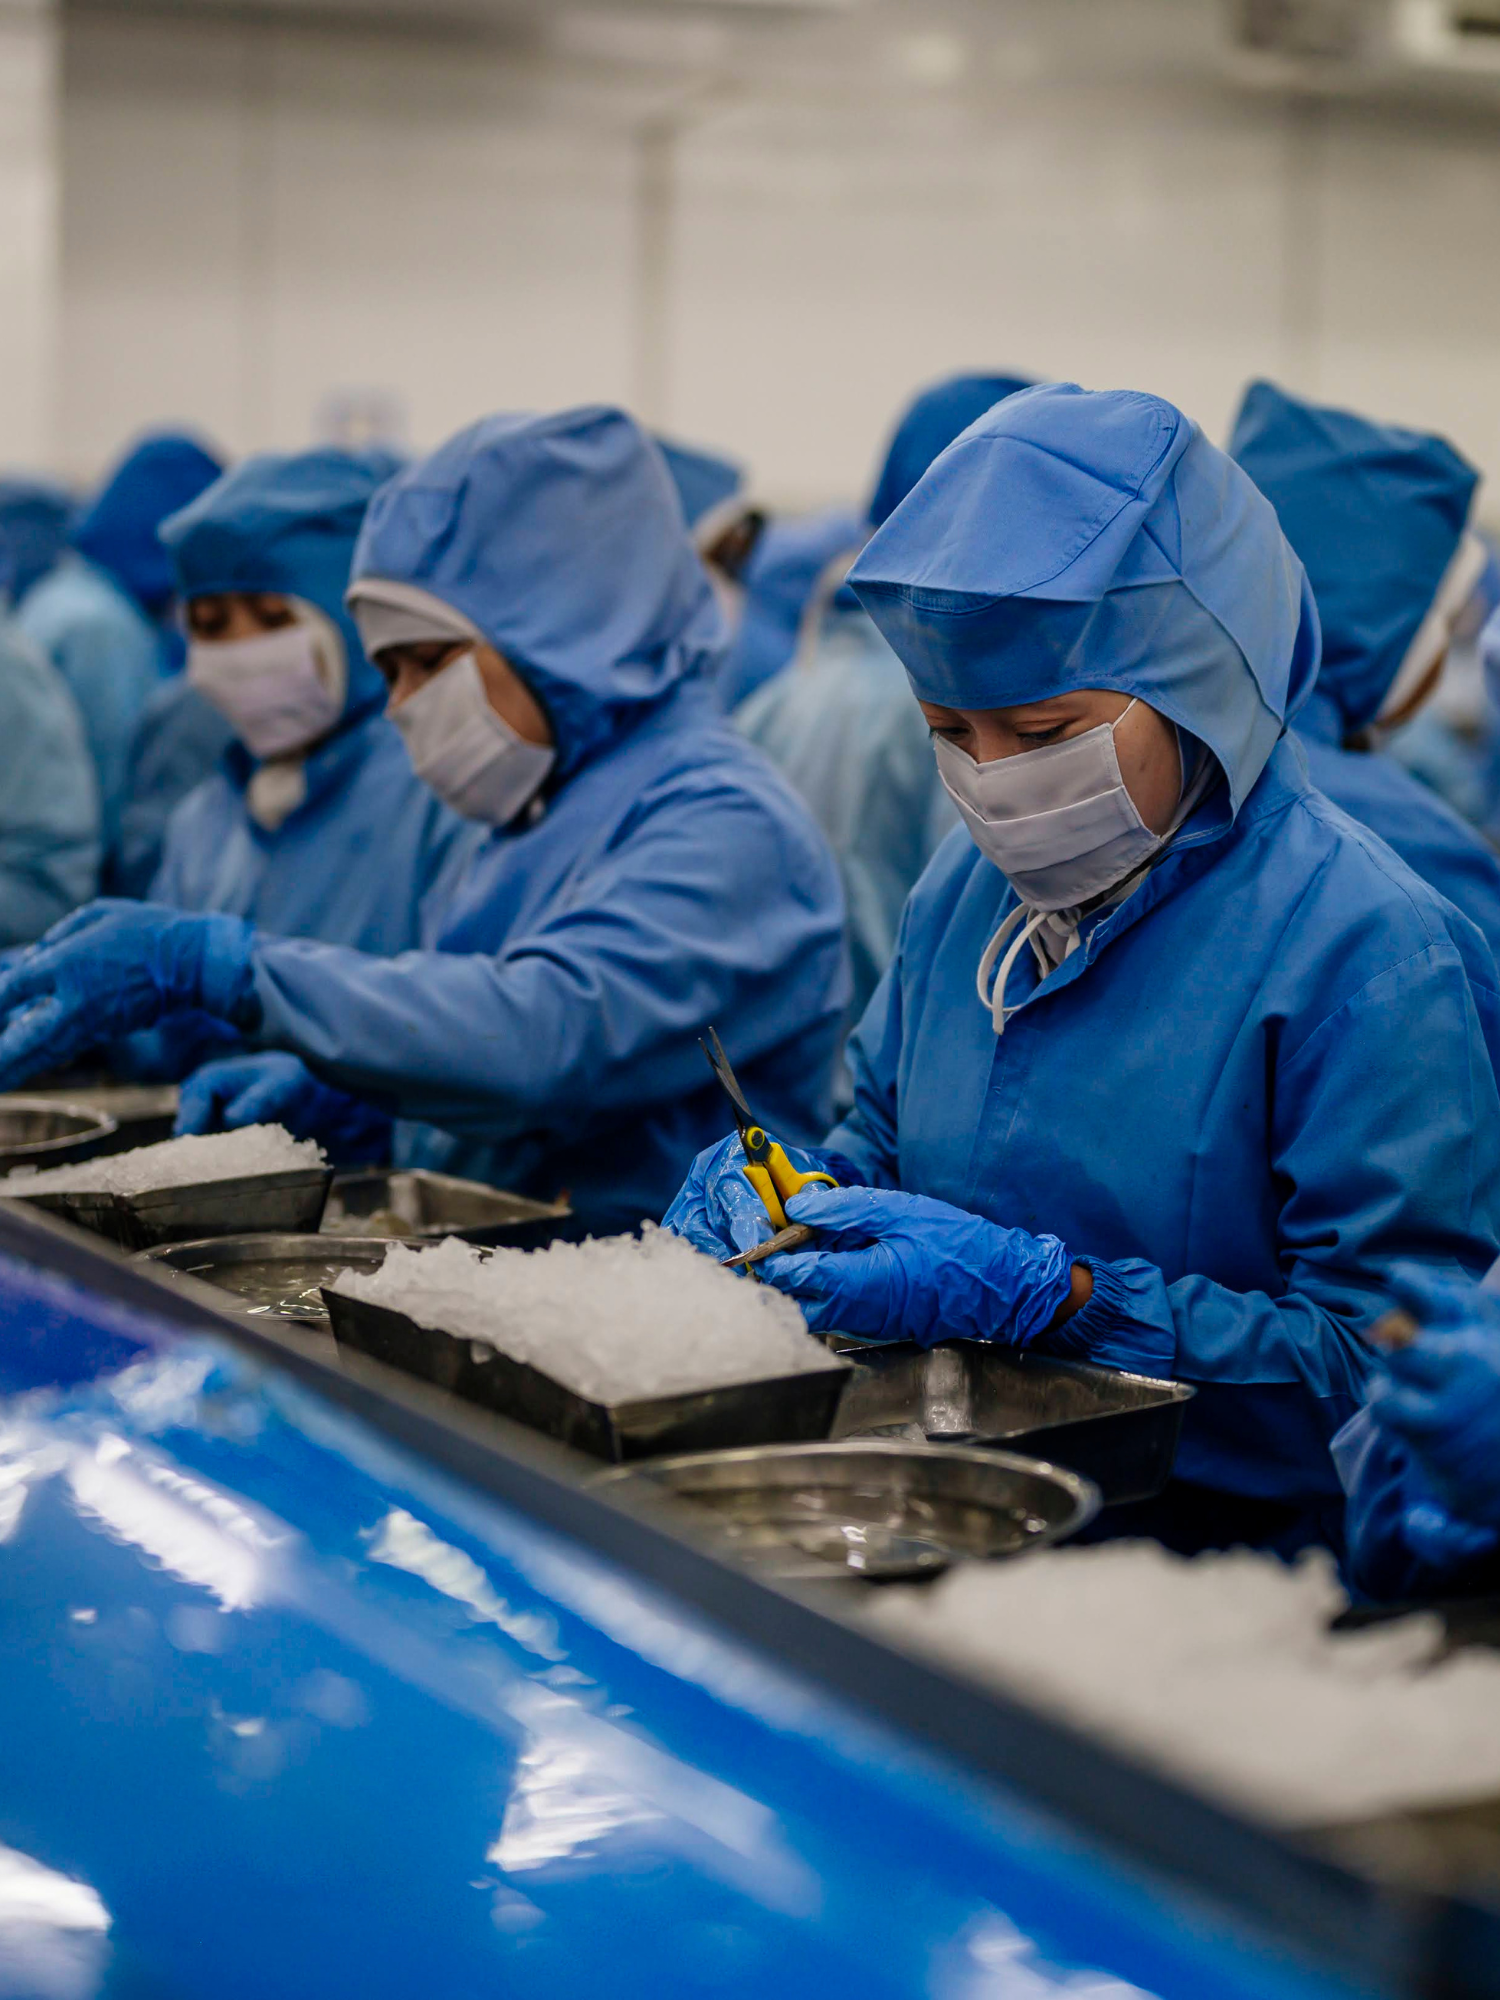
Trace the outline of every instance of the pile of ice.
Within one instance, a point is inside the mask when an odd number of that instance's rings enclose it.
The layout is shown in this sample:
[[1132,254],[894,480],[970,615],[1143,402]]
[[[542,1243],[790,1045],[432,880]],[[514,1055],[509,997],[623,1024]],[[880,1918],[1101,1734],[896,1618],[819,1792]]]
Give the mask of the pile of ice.
[[1116,1748],[1279,1823],[1313,1826],[1500,1793],[1500,1654],[1476,1647],[1441,1658],[1442,1623],[1425,1613],[1342,1635],[1327,1630],[1346,1602],[1327,1554],[1308,1554],[1293,1568],[1245,1550],[1185,1560],[1147,1542],[1053,1551],[1010,1564],[960,1566],[930,1587],[882,1594],[869,1609],[891,1640],[931,1654],[1113,1742]]
[[22,1165],[3,1178],[5,1193],[28,1195],[43,1192],[98,1192],[129,1196],[167,1188],[326,1166],[326,1156],[315,1140],[297,1141],[281,1125],[255,1125],[219,1134],[183,1137],[70,1166],[41,1170]]
[[780,1293],[737,1277],[672,1234],[648,1227],[639,1239],[620,1237],[556,1244],[540,1251],[498,1250],[487,1254],[453,1237],[431,1247],[391,1246],[377,1272],[343,1271],[334,1289],[402,1312],[419,1323],[528,1362],[586,1399],[609,1402],[689,1392],[836,1366],[827,1349],[809,1334],[797,1304]]

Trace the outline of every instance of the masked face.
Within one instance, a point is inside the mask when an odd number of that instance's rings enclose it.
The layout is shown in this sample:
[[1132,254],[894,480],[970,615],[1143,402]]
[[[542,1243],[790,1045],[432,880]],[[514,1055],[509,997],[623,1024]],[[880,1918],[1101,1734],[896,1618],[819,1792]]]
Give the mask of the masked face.
[[259,761],[284,757],[306,749],[335,727],[343,713],[347,684],[347,657],[338,627],[314,607],[294,601],[294,617],[276,628],[229,638],[206,639],[195,634],[188,648],[187,678],[228,719],[245,748]]
[[[965,749],[939,735],[934,743],[940,776],[980,850],[1008,877],[1023,902],[1034,910],[1054,911],[1075,908],[1119,883],[1158,851],[1165,837],[1143,815],[1121,771],[1117,735],[1138,705],[1132,700],[1118,717],[1056,740],[980,762]],[[1152,761],[1144,791],[1161,792],[1168,817],[1182,792],[1182,766],[1169,724],[1149,710],[1143,712],[1163,735],[1148,745]]]
[[508,824],[532,799],[554,766],[555,749],[527,741],[492,708],[472,648],[452,659],[389,711],[420,778],[461,816],[498,826]]

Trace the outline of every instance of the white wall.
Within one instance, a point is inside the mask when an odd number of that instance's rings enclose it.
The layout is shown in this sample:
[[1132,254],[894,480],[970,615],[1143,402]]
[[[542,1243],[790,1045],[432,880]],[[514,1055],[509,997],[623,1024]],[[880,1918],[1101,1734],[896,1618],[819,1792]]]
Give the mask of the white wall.
[[399,388],[423,444],[490,406],[633,398],[670,429],[739,451],[774,498],[799,502],[862,489],[892,412],[912,386],[956,366],[994,366],[1160,390],[1221,433],[1245,378],[1265,371],[1302,390],[1448,430],[1481,463],[1500,465],[1500,114],[1303,105],[1228,87],[1205,42],[1218,10],[1167,0],[1034,0],[1021,42],[983,42],[1001,11],[958,0],[958,34],[879,39],[891,22],[934,19],[931,9],[875,0],[878,17],[693,44],[694,75],[656,55],[631,67],[631,22],[542,51],[488,35],[305,31],[290,25],[75,13],[66,35],[61,462],[86,473],[141,419],[191,417],[233,446],[301,443],[328,388],[363,383]]
[[49,0],[9,0],[0,7],[0,465],[45,463],[53,449],[53,385],[57,338],[58,259],[57,40],[55,17]]

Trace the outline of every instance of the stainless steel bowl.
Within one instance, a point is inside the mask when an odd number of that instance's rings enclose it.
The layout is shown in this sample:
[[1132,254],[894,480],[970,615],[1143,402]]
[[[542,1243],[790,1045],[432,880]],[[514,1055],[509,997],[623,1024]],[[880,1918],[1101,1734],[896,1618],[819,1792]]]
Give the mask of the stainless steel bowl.
[[614,1493],[658,1489],[709,1514],[740,1555],[788,1580],[825,1579],[840,1572],[873,1580],[909,1579],[937,1573],[958,1561],[1015,1556],[1056,1542],[1084,1526],[1099,1508],[1099,1494],[1089,1481],[1049,1463],[991,1449],[870,1440],[763,1446],[687,1454],[650,1460],[599,1475],[591,1484]]
[[387,1243],[365,1237],[267,1232],[242,1234],[163,1245],[138,1253],[137,1261],[188,1275],[224,1291],[228,1308],[246,1315],[306,1325],[327,1331],[330,1322],[321,1289],[348,1268],[374,1272],[384,1260]]
[[[0,1173],[21,1165],[47,1168],[78,1163],[102,1151],[118,1129],[116,1120],[100,1110],[81,1104],[40,1097],[0,1095]],[[21,1184],[0,1191],[13,1195],[22,1191]]]

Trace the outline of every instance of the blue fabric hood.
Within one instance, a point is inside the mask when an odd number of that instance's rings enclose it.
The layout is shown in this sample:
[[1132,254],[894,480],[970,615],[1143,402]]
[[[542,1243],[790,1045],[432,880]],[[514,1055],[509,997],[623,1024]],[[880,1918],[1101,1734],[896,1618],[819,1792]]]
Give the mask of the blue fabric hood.
[[739,493],[744,483],[743,469],[733,461],[697,448],[678,443],[658,435],[655,440],[665,460],[680,501],[688,527],[692,529],[714,509]]
[[990,410],[945,450],[862,552],[849,579],[924,701],[980,709],[1026,703],[1075,688],[1103,687],[1139,697],[1207,744],[1226,773],[1236,814],[1259,776],[1286,722],[1312,689],[1319,649],[1317,613],[1306,577],[1266,501],[1246,475],[1171,404],[1147,394],[1050,385],[1019,391]]
[[892,437],[867,510],[871,527],[880,527],[921,478],[935,458],[965,430],[999,401],[1032,385],[1029,378],[1007,375],[959,375],[945,380],[919,393],[905,410]]
[[0,477],[0,589],[14,605],[53,567],[66,544],[75,502],[65,490],[49,481],[22,476]]
[[153,619],[163,612],[175,589],[172,563],[158,532],[166,519],[188,505],[219,478],[224,468],[218,459],[189,435],[166,432],[147,436],[128,451],[76,523],[71,538],[74,547],[108,573]]
[[343,601],[360,526],[373,495],[399,468],[400,460],[378,449],[355,453],[327,446],[297,455],[263,454],[247,459],[163,525],[162,538],[172,555],[179,593],[185,598],[228,592],[262,592],[297,596],[318,607],[339,626],[346,648],[349,684],[345,718],[352,721],[384,705],[386,689],[382,677],[366,656]]
[[726,637],[706,571],[693,548],[661,452],[631,417],[614,407],[588,406],[551,415],[496,415],[472,425],[388,484],[372,504],[355,553],[353,574],[418,586],[464,614],[521,675],[546,710],[556,739],[560,775],[573,771],[607,746],[621,727],[658,703],[682,681],[714,667]]
[[1304,563],[1319,610],[1323,640],[1318,692],[1334,701],[1348,730],[1361,728],[1375,716],[1438,590],[1465,530],[1479,474],[1442,438],[1374,422],[1349,412],[1313,406],[1261,380],[1248,388],[1233,430],[1229,451],[1274,505],[1287,538]]

